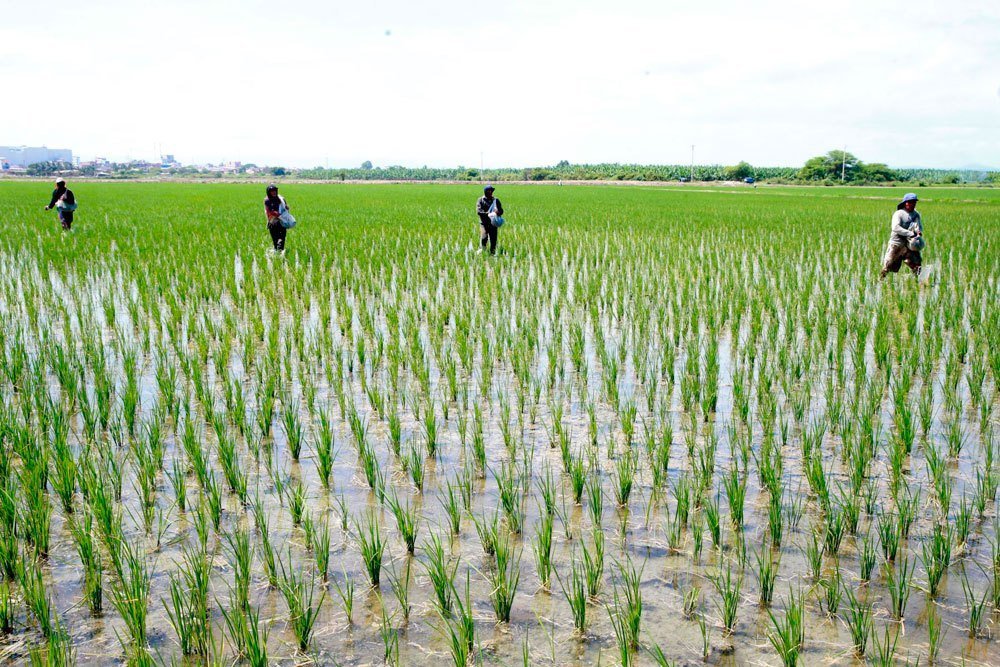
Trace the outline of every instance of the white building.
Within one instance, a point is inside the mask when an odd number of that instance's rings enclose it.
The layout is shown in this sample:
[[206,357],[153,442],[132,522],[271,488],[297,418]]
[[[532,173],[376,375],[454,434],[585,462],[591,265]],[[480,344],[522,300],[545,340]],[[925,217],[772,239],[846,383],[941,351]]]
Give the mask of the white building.
[[50,149],[46,147],[8,146],[0,146],[0,154],[11,167],[26,167],[32,164],[44,162],[62,162],[73,163],[73,157],[71,149]]

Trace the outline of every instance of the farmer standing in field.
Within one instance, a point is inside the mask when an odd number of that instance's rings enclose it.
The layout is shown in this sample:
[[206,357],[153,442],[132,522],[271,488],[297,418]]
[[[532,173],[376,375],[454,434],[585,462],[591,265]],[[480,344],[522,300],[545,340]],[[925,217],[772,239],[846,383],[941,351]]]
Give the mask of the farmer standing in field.
[[897,273],[904,262],[908,266],[915,276],[919,277],[921,270],[921,251],[925,244],[922,233],[922,224],[920,215],[916,210],[918,199],[917,195],[913,193],[907,193],[899,203],[896,210],[891,219],[891,233],[882,268],[880,279],[884,278],[887,272]]
[[73,214],[77,207],[74,193],[66,187],[66,183],[64,179],[60,177],[55,182],[55,187],[49,204],[45,208],[46,212],[55,207],[63,230],[70,232],[73,220]]
[[287,231],[287,227],[282,218],[288,216],[289,208],[284,198],[278,194],[277,185],[271,184],[266,187],[266,196],[264,200],[264,206],[267,219],[267,227],[270,234],[275,253],[284,253]]
[[477,202],[476,211],[479,217],[481,226],[481,251],[487,247],[489,241],[489,253],[495,256],[498,237],[498,227],[503,224],[503,209],[500,200],[494,197],[495,188],[491,185],[486,185],[484,189],[484,194]]

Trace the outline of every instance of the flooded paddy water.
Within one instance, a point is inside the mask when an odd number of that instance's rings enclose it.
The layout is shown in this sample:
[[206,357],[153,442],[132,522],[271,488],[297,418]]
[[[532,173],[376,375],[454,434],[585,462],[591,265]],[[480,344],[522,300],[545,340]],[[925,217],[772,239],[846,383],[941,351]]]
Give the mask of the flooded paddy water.
[[[466,189],[454,186],[287,188],[300,220],[284,257],[271,256],[249,186],[87,185],[77,194],[93,208],[71,237],[43,227],[35,243],[0,251],[0,329],[3,333],[0,486],[0,649],[6,661],[63,664],[594,664],[996,664],[1000,659],[993,634],[1000,597],[996,465],[1000,320],[995,225],[974,248],[957,249],[970,225],[1000,219],[997,202],[923,200],[935,274],[922,284],[905,275],[876,280],[893,198],[841,201],[837,226],[818,230],[812,221],[831,207],[829,192],[736,195],[608,188],[509,188],[500,257],[477,256]],[[0,200],[13,217],[31,186],[2,184]],[[399,216],[422,221],[400,233]]]

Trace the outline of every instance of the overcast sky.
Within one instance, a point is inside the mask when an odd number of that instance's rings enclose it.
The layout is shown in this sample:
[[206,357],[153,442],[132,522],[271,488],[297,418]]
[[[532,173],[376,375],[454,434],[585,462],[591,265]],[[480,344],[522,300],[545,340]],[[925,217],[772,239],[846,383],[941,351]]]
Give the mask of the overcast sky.
[[613,0],[471,1],[332,0],[232,1],[213,0],[46,2],[0,0],[0,143],[71,148],[80,157],[153,158],[161,150],[188,164],[229,160],[291,166],[356,166],[366,159],[378,165],[479,166],[481,157],[486,167],[549,165],[564,159],[576,162],[688,163],[694,143],[697,163],[798,165],[811,156],[845,146],[863,160],[899,166],[1000,166],[1000,2],[988,1],[699,2]]

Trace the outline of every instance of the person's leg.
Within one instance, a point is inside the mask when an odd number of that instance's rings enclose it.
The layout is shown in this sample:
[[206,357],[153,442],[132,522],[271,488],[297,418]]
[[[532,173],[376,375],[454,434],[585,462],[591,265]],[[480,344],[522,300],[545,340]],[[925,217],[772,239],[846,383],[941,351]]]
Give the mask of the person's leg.
[[491,256],[496,254],[496,250],[498,238],[498,229],[496,226],[490,225],[489,229],[490,251]]
[[481,238],[480,240],[481,244],[481,248],[484,249],[487,247],[489,236],[486,223],[481,223]]
[[277,250],[282,253],[285,249],[287,233],[287,229],[281,225],[277,225],[278,232]]
[[904,246],[890,246],[887,250],[884,260],[880,278],[883,278],[889,272],[897,273],[901,266],[904,256],[909,249]]
[[915,276],[919,277],[922,265],[922,259],[920,253],[916,251],[909,250],[903,259],[903,262],[907,265]]
[[283,249],[284,241],[281,232],[285,231],[284,228],[279,225],[269,224],[268,229],[271,237],[274,250],[279,251]]
[[58,216],[62,229],[67,231],[71,229],[72,221],[72,212],[61,210],[58,211]]

